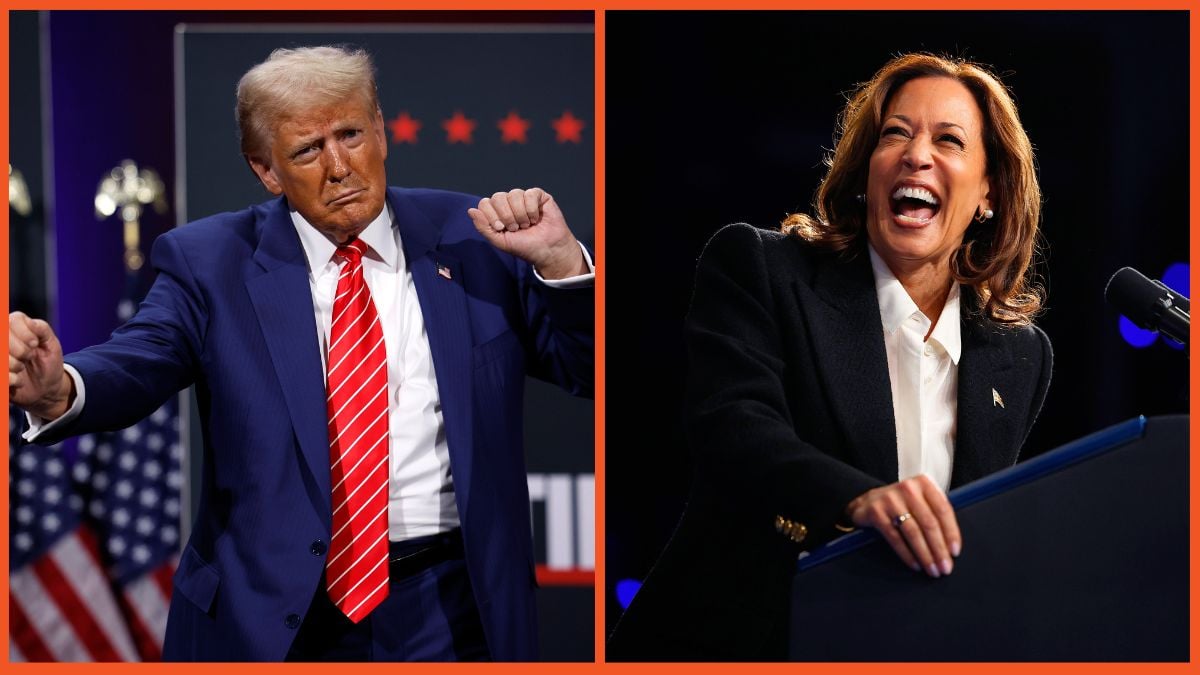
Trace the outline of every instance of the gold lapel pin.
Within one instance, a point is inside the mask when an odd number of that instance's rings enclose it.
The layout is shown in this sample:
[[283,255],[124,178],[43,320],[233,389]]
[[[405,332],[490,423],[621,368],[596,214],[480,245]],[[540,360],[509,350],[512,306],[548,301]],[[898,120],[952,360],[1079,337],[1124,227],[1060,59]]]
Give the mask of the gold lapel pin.
[[998,406],[1002,408],[1005,408],[1002,398],[996,389],[992,388],[993,403],[993,407]]

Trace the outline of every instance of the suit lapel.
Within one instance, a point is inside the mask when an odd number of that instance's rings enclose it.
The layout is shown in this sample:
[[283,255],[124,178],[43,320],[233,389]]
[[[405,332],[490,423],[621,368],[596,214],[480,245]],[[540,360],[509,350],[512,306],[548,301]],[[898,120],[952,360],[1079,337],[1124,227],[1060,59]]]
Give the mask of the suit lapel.
[[[871,475],[885,482],[894,482],[898,476],[896,429],[879,306],[869,262],[865,252],[848,261],[825,257],[819,264],[811,286],[820,302],[806,302],[801,298],[800,306],[808,317],[817,363],[838,424],[846,440],[853,463]],[[796,292],[803,295],[803,286],[797,281]]]
[[[440,223],[434,223],[400,191],[390,188],[389,197],[399,230],[404,253],[414,281],[433,359],[455,484],[461,486],[471,485],[471,449],[473,445],[472,336],[464,278],[466,273],[459,259],[437,248],[441,234]],[[460,515],[467,512],[470,490],[458,489],[455,493]]]
[[[861,253],[848,262],[828,257],[819,264],[811,286],[820,303],[799,303],[809,319],[818,365],[837,422],[847,440],[849,454],[856,465],[882,481],[893,482],[898,478],[896,428],[878,300],[867,255]],[[974,291],[963,287],[962,352],[958,370],[957,425],[951,488],[1009,466],[1015,458],[1005,449],[1016,445],[1010,430],[1025,431],[1011,416],[1023,414],[1003,406],[1006,391],[1015,395],[1023,390],[1008,342],[979,317]],[[796,282],[797,294],[804,296],[803,284]]]
[[951,488],[964,484],[1009,465],[1014,458],[1003,450],[1010,445],[1009,439],[999,436],[1005,425],[1000,424],[1009,413],[1003,404],[1005,392],[1016,393],[1020,387],[1014,379],[1012,355],[1001,335],[993,334],[985,321],[976,314],[974,292],[964,287],[963,298],[972,300],[963,303],[962,354],[958,370],[957,419],[955,450],[951,482]]
[[[286,201],[280,199],[268,207],[267,216],[260,221],[260,240],[253,257],[262,269],[262,273],[247,279],[246,285],[270,355],[304,459],[316,483],[317,494],[331,495],[325,388],[307,266],[301,245],[290,218]],[[329,518],[328,505],[322,512]]]

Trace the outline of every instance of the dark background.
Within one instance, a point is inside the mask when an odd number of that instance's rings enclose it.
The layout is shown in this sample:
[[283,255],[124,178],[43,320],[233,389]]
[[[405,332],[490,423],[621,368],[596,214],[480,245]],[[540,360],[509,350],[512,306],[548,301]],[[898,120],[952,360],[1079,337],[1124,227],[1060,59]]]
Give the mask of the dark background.
[[[148,12],[10,12],[10,162],[24,174],[32,195],[33,211],[25,217],[10,209],[10,308],[49,319],[68,353],[104,340],[119,323],[116,307],[131,285],[144,292],[152,277],[149,264],[130,280],[124,273],[120,219],[97,220],[92,202],[100,179],[126,157],[157,171],[167,187],[168,212],[145,211],[141,219],[141,250],[148,255],[153,238],[180,223],[218,211],[239,209],[269,198],[240,158],[233,113],[235,81],[218,81],[212,69],[231,64],[241,72],[276,47],[331,40],[360,42],[376,48],[384,115],[390,119],[404,108],[423,123],[415,146],[389,143],[389,183],[487,193],[519,186],[542,185],[555,195],[579,239],[593,245],[594,102],[593,12]],[[563,547],[576,555],[567,576],[544,580],[538,594],[543,659],[591,661],[594,652],[593,529],[552,525],[593,519],[593,402],[569,397],[547,384],[527,381],[526,445],[531,481],[560,487],[532,505],[540,579],[550,550]],[[472,145],[446,145],[440,122],[458,108],[477,122]],[[501,145],[495,123],[512,109],[531,121],[527,144]],[[550,122],[562,106],[586,122],[580,144],[556,142]],[[206,100],[206,122],[179,104],[185,83]],[[195,75],[177,60],[197,41],[212,47],[185,63],[210,69]],[[456,34],[454,48],[433,49]],[[69,462],[75,453],[70,441],[63,448]],[[258,26],[259,34],[246,35],[248,25]],[[569,512],[551,519],[550,510]]]
[[644,578],[671,533],[685,502],[691,474],[681,419],[686,360],[681,333],[701,245],[721,226],[738,220],[773,228],[790,212],[807,211],[824,171],[822,160],[834,141],[835,120],[849,92],[899,52],[927,51],[963,57],[991,66],[1012,90],[1035,148],[1044,198],[1042,276],[1049,298],[1039,323],[1055,345],[1055,370],[1049,396],[1025,450],[1031,456],[1135,415],[1188,412],[1188,356],[1161,341],[1137,350],[1118,333],[1118,314],[1103,303],[1103,288],[1114,270],[1127,265],[1160,279],[1168,265],[1188,262],[1189,183],[1188,142],[1188,14],[1183,12],[775,12],[606,13],[607,247],[612,273],[607,280],[607,302],[606,501],[606,623],[610,630],[622,610],[614,591],[619,582]]

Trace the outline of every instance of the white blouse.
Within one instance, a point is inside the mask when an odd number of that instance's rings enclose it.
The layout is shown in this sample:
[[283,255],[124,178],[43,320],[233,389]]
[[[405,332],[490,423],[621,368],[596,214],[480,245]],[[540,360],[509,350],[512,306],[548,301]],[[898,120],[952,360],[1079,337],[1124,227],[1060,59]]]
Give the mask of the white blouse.
[[899,476],[901,480],[924,473],[945,492],[949,488],[955,448],[957,408],[957,371],[961,353],[959,284],[953,284],[941,314],[928,340],[924,339],[933,323],[919,309],[900,282],[872,247],[868,246],[883,327],[896,428]]

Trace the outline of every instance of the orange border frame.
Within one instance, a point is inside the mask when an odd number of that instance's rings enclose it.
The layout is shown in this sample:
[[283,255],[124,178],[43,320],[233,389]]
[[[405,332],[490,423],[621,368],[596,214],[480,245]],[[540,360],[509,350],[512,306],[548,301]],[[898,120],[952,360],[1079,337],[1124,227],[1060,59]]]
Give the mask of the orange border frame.
[[[725,673],[747,667],[727,664],[656,665],[603,663],[605,612],[604,538],[605,470],[605,280],[606,276],[605,197],[605,10],[612,9],[897,9],[896,5],[875,0],[852,0],[843,3],[776,0],[751,0],[736,4],[728,0],[598,0],[567,2],[552,0],[460,0],[442,3],[431,0],[398,3],[381,0],[359,0],[340,7],[349,10],[595,10],[595,228],[597,260],[597,329],[595,429],[596,520],[595,651],[597,663],[565,664],[410,664],[402,666],[408,672],[570,673],[603,670],[626,673]],[[1190,36],[1190,202],[1191,260],[1199,257],[1197,198],[1200,127],[1196,117],[1200,95],[1197,81],[1200,64],[1196,50],[1200,0],[1164,0],[1138,5],[1130,0],[1059,0],[1050,5],[1040,0],[984,0],[967,7],[955,0],[909,0],[905,9],[1104,10],[1127,9],[1152,10],[1189,10]],[[971,672],[1010,673],[1015,667],[1041,672],[1102,674],[1131,672],[1190,672],[1192,664],[1116,664],[970,664]],[[957,664],[756,664],[748,668],[756,672],[791,672],[800,667],[809,672],[868,672],[886,667],[891,674],[958,673],[964,666]],[[131,667],[139,672],[206,673],[211,666],[204,664],[21,664],[8,666],[20,672],[41,673],[86,670],[96,673],[126,673]],[[45,2],[5,1],[3,10],[104,9],[142,10],[165,9],[171,4],[163,0],[49,0]],[[257,0],[193,0],[176,10],[305,10],[328,9],[328,0],[293,0],[289,2]],[[317,664],[232,664],[219,667],[230,672],[260,675],[262,671],[326,673],[328,667]],[[1190,629],[1193,660],[1200,628],[1194,618],[1200,580],[1193,565],[1190,592],[1193,619]],[[0,79],[5,103],[0,118],[8,128],[8,49],[0,50]],[[1200,560],[1200,540],[1197,529],[1195,491],[1191,497],[1191,560]],[[1195,390],[1200,361],[1191,361],[1191,437],[1197,434]],[[4,271],[0,283],[7,299],[8,236],[0,244]],[[7,541],[8,501],[0,502],[0,531]],[[397,666],[389,664],[364,664],[354,670],[379,672]],[[6,602],[0,612],[0,631],[8,635],[8,611]],[[1200,484],[1200,462],[1191,463],[1191,485]],[[0,27],[7,46],[8,11],[0,12]],[[0,542],[0,560],[7,568],[8,546]],[[0,217],[0,227],[6,235],[9,227],[7,210]],[[0,593],[8,594],[7,575],[0,576]],[[0,140],[4,155],[8,156],[8,134]],[[0,655],[0,662],[7,664],[6,653]]]

